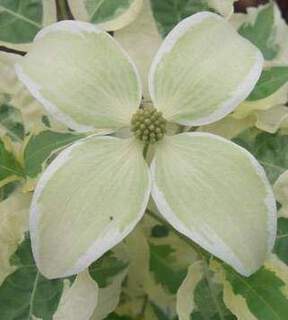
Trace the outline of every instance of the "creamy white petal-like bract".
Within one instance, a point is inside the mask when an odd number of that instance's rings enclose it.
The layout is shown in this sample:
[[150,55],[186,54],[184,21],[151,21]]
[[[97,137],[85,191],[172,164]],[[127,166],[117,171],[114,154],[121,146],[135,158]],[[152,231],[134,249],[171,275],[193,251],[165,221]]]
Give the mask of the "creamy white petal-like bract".
[[66,20],[49,26],[41,30],[35,38],[33,46],[25,58],[16,67],[17,75],[35,98],[42,103],[46,110],[58,120],[77,131],[87,131],[97,128],[118,128],[128,126],[132,115],[139,106],[141,99],[141,86],[138,73],[133,63],[126,53],[110,35],[91,24],[83,22]]
[[155,158],[152,164],[152,178],[153,182],[152,195],[161,213],[175,229],[187,236],[212,254],[228,263],[243,275],[248,276],[257,270],[263,263],[267,255],[271,250],[275,241],[276,225],[276,209],[274,197],[270,186],[263,169],[249,152],[230,141],[208,133],[187,133],[167,138],[157,147]]
[[261,74],[263,62],[263,57],[260,51],[251,43],[239,35],[229,23],[218,15],[208,12],[200,12],[189,17],[180,22],[166,37],[154,59],[149,74],[149,89],[155,107],[161,110],[167,120],[186,125],[202,125],[211,123],[222,118],[230,112],[249,95]]
[[150,193],[150,180],[149,171],[142,155],[142,147],[134,139],[124,139],[92,136],[74,144],[61,153],[50,165],[41,177],[35,191],[33,198],[30,219],[30,229],[33,253],[39,270],[48,278],[55,278],[68,276],[81,271],[112,247],[118,243],[133,229],[144,213]]

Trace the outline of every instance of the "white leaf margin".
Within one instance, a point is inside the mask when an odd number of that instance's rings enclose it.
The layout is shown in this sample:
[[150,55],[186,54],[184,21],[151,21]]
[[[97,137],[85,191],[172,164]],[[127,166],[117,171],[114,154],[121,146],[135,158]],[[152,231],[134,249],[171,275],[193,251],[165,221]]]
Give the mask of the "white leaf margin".
[[[106,31],[115,31],[121,29],[126,26],[133,22],[139,14],[142,8],[143,0],[133,0],[133,1],[126,11],[122,13],[118,16],[113,19],[104,22],[96,25]],[[78,20],[89,22],[91,19],[85,6],[85,0],[68,0],[69,7],[74,17]]]

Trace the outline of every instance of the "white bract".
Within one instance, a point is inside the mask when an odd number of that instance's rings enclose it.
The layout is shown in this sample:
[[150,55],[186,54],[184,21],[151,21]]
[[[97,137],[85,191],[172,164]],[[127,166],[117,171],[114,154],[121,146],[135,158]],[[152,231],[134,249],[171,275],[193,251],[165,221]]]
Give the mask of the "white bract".
[[[232,266],[242,274],[248,276],[259,268],[272,248],[275,240],[276,220],[275,201],[269,184],[262,168],[250,153],[233,143],[215,135],[204,133],[184,133],[173,136],[164,135],[166,121],[187,125],[199,125],[212,123],[228,114],[249,95],[261,73],[263,60],[261,53],[249,42],[243,38],[221,17],[213,13],[201,12],[185,19],[174,28],[164,41],[154,59],[150,70],[149,88],[154,108],[140,106],[142,93],[139,77],[132,61],[111,36],[93,25],[84,22],[64,21],[45,28],[36,36],[32,49],[16,68],[18,76],[35,98],[39,100],[51,115],[75,130],[84,131],[105,128],[109,128],[115,131],[132,126],[135,135],[125,139],[108,136],[91,135],[67,148],[51,163],[40,179],[33,197],[30,221],[33,254],[40,271],[48,278],[65,277],[81,271],[129,234],[142,217],[151,194],[161,214],[179,231],[213,254]],[[150,169],[143,156],[143,148],[148,142],[154,143],[155,153]]]

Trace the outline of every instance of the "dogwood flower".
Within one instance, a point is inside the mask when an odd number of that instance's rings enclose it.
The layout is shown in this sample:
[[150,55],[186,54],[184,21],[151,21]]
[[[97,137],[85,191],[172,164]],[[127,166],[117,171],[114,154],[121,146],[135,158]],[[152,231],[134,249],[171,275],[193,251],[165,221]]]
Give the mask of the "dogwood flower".
[[[48,278],[66,277],[81,271],[128,235],[143,216],[151,194],[161,214],[173,227],[211,253],[229,264],[242,274],[248,276],[260,267],[274,244],[276,228],[276,214],[275,201],[264,171],[252,155],[232,142],[211,134],[196,132],[169,135],[165,132],[167,122],[190,126],[209,124],[225,116],[249,95],[261,73],[263,60],[262,55],[257,48],[241,36],[221,17],[213,13],[201,12],[185,19],[174,28],[164,41],[154,59],[149,74],[149,88],[153,106],[141,106],[141,86],[136,67],[124,51],[110,35],[89,23],[70,21],[63,21],[44,28],[35,38],[32,49],[16,68],[18,76],[34,97],[39,100],[51,115],[76,131],[88,131],[109,128],[115,132],[122,128],[131,128],[131,136],[125,139],[109,136],[92,135],[69,146],[51,163],[41,177],[35,190],[31,206],[30,229],[34,257],[41,272]],[[150,168],[143,156],[143,148],[151,144],[155,145],[155,153]]]

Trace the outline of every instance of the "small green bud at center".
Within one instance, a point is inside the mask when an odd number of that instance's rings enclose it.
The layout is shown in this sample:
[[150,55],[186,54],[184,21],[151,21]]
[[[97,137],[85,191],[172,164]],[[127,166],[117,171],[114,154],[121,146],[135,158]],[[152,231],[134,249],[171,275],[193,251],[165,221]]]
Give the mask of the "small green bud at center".
[[149,107],[141,108],[133,115],[131,123],[131,129],[134,133],[135,137],[144,142],[152,144],[162,139],[166,131],[166,127],[167,121],[163,118],[162,113],[158,111],[153,107]]

